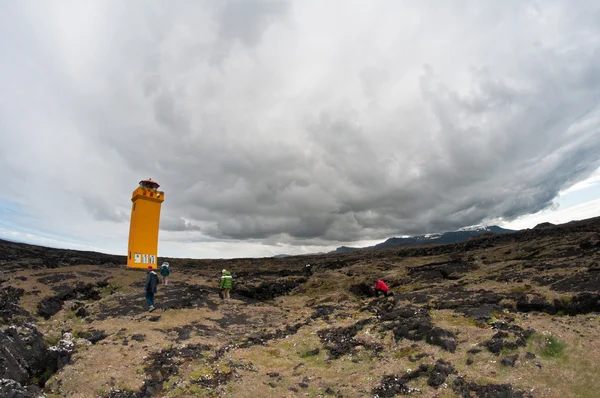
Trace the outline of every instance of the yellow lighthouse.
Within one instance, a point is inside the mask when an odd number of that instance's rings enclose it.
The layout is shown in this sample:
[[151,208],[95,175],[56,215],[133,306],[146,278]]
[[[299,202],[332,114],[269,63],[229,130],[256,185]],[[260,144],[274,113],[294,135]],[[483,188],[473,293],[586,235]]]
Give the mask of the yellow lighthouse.
[[151,179],[139,181],[139,187],[132,194],[132,210],[130,224],[127,264],[128,268],[146,268],[149,266],[156,267],[157,263],[157,257],[159,226],[161,205],[164,200],[164,192],[158,190],[160,185]]

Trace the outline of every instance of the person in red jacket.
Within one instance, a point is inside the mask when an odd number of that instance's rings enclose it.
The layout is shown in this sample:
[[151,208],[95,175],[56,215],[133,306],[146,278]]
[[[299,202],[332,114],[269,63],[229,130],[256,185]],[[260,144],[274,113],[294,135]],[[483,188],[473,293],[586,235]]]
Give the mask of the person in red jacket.
[[373,288],[375,291],[375,292],[377,298],[379,296],[379,292],[383,292],[383,293],[387,298],[388,294],[388,288],[386,284],[381,280],[377,280],[377,282],[375,286],[373,286]]

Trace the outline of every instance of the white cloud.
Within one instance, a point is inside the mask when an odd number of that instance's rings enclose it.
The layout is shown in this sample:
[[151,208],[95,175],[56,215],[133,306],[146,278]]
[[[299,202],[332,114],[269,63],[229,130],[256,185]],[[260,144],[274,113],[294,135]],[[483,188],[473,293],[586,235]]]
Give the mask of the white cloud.
[[535,214],[526,216],[504,224],[502,226],[509,229],[521,229],[532,228],[540,223],[549,222],[555,224],[561,224],[573,221],[600,216],[600,199],[597,199],[567,208],[553,211],[542,211]]
[[553,206],[559,193],[575,189],[600,166],[600,110],[596,96],[600,87],[600,33],[597,2],[519,1],[494,4],[470,1],[448,4],[439,3],[282,1],[180,2],[176,8],[156,0],[141,8],[125,2],[57,2],[38,4],[15,2],[0,5],[0,49],[6,62],[0,63],[0,203],[17,202],[23,213],[6,217],[11,229],[69,242],[85,240],[82,244],[122,253],[126,247],[131,192],[140,179],[151,177],[162,184],[165,192],[161,253],[218,257],[267,254],[325,248],[407,234],[433,233],[502,218],[508,221]]

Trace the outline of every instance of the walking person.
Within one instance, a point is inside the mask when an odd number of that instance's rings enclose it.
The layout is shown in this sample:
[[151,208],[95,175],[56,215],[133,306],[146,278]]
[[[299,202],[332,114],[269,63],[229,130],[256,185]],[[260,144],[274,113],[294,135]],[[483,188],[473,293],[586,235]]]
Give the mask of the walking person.
[[154,297],[157,291],[157,286],[159,282],[158,277],[156,273],[153,269],[152,266],[148,266],[148,271],[145,285],[146,295],[146,299],[149,306],[149,312],[155,311],[154,301]]
[[168,285],[168,279],[170,272],[169,267],[169,263],[167,262],[163,262],[160,272],[163,279],[163,285],[166,286]]
[[229,301],[230,297],[230,291],[232,287],[232,279],[231,272],[227,271],[223,268],[222,273],[220,287],[222,291],[224,300]]
[[376,297],[379,297],[379,293],[382,291],[386,298],[388,295],[388,286],[381,280],[377,280],[376,285],[372,287],[375,291]]
[[308,277],[312,276],[313,272],[312,274],[312,268],[311,264],[306,264],[305,269],[306,277]]

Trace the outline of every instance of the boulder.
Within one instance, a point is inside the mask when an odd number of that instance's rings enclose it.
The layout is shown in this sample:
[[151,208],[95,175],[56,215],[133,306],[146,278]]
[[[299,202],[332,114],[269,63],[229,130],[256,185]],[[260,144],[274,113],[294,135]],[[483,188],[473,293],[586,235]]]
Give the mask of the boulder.
[[24,384],[32,377],[41,375],[48,366],[49,360],[43,338],[34,326],[29,325],[18,327],[12,326],[3,331],[0,331],[0,378],[5,379],[11,379],[19,383]]
[[37,396],[30,392],[25,388],[18,382],[14,380],[8,379],[0,379],[0,398],[29,398]]
[[514,367],[517,359],[518,359],[519,355],[517,354],[513,354],[515,355],[504,357],[501,361],[502,365]]

